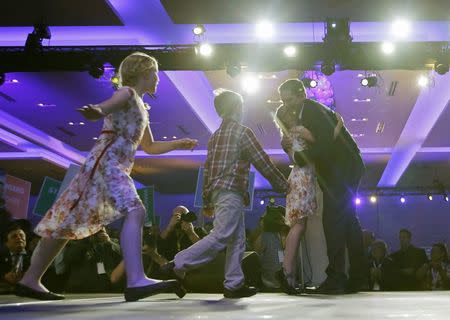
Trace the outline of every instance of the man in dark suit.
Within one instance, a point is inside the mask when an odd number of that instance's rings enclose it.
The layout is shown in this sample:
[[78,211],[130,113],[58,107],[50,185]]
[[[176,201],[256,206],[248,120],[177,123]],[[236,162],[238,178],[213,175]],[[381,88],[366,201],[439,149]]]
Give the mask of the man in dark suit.
[[[281,125],[290,123],[301,127],[300,135],[306,138],[312,135],[314,143],[307,143],[307,149],[299,151],[292,150],[292,141],[288,136],[284,135],[281,143],[283,148],[297,165],[304,166],[310,163],[315,166],[317,177],[323,193],[323,223],[326,240],[329,263],[326,271],[328,276],[326,280],[319,288],[317,292],[335,294],[358,291],[367,287],[368,276],[367,259],[364,250],[361,227],[353,203],[353,199],[357,192],[360,180],[364,172],[364,165],[358,147],[348,131],[343,124],[338,125],[340,117],[334,111],[319,103],[306,98],[306,91],[302,82],[297,79],[289,79],[279,86],[280,97],[283,103],[278,109],[276,115]],[[348,249],[350,265],[350,278],[347,282],[345,270],[345,248]]]
[[395,285],[397,290],[420,290],[420,282],[416,276],[417,270],[425,263],[429,261],[424,250],[416,247],[411,244],[412,233],[407,229],[403,229],[399,231],[400,250],[390,255],[392,259],[395,267],[399,270],[399,274],[396,278],[396,283]]
[[0,282],[3,291],[9,291],[22,277],[24,272],[28,269],[30,262],[30,256],[26,251],[26,237],[25,232],[21,229],[19,225],[11,224],[4,233],[4,240],[5,248],[0,253]]

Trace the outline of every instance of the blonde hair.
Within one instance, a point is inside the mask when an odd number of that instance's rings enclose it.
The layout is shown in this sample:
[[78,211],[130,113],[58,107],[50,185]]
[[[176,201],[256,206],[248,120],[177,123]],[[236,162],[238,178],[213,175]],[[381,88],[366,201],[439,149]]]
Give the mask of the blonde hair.
[[158,64],[156,59],[144,53],[140,52],[136,52],[127,56],[121,63],[118,71],[117,76],[119,80],[118,87],[126,86],[135,86],[140,76],[152,70],[158,70]]
[[226,89],[220,88],[213,91],[215,96],[214,101],[214,106],[219,116],[223,118],[227,118],[233,115],[237,110],[238,112],[237,106],[242,105],[243,101],[242,97],[239,93]]

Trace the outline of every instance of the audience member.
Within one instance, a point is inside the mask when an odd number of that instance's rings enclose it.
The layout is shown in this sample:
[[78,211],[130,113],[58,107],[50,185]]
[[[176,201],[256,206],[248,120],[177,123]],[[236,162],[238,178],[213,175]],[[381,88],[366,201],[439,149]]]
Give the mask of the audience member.
[[388,253],[387,244],[381,240],[377,240],[372,242],[371,246],[371,250],[369,269],[369,289],[375,291],[383,291],[394,290],[395,271],[394,266],[392,259],[388,257]]
[[20,281],[24,273],[28,268],[30,264],[30,256],[26,250],[26,235],[19,225],[13,223],[9,225],[4,234],[3,239],[5,246],[0,255],[0,281],[1,291],[5,292],[9,292],[16,283]]
[[399,290],[417,290],[421,287],[416,276],[417,270],[428,260],[425,251],[412,245],[411,242],[412,235],[410,231],[406,229],[403,229],[399,231],[400,250],[390,255],[394,263],[394,267],[400,272],[396,278],[396,288]]
[[166,229],[162,231],[158,243],[158,250],[160,254],[170,261],[172,260],[177,253],[189,247],[198,241],[206,235],[206,233],[203,229],[198,227],[194,228],[192,222],[186,220],[188,213],[192,218],[187,220],[193,220],[193,213],[183,206],[177,206],[173,211],[171,219]]
[[262,283],[266,289],[276,289],[280,288],[280,283],[277,276],[277,272],[280,272],[282,268],[283,256],[285,239],[290,228],[285,224],[284,213],[279,211],[270,211],[268,209],[263,217],[263,231],[255,242],[255,250],[258,254],[260,258]]
[[450,290],[450,265],[448,257],[448,252],[446,244],[442,243],[437,243],[432,246],[431,255],[431,261],[424,264],[417,272],[417,276],[421,284],[421,288],[424,290]]
[[99,232],[87,238],[81,240],[73,241],[66,248],[64,254],[64,263],[68,269],[68,278],[66,288],[66,292],[113,292],[122,290],[122,283],[112,283],[110,278],[111,274],[121,261],[122,259],[119,245],[111,240],[105,229],[103,227]]

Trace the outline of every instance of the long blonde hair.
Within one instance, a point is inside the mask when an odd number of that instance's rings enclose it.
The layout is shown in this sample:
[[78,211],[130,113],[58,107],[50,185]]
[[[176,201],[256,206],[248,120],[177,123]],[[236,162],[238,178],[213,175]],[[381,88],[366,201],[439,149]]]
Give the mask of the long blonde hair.
[[119,80],[118,87],[127,86],[135,86],[140,76],[152,70],[158,70],[158,64],[156,59],[144,53],[140,52],[134,52],[126,57],[121,63],[118,70],[117,75]]

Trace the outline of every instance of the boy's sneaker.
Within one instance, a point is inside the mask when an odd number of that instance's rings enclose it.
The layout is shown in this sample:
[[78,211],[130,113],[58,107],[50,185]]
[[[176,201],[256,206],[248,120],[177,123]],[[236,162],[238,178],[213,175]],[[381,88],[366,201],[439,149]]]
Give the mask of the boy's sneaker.
[[233,299],[240,298],[249,297],[254,295],[257,293],[257,289],[254,287],[249,287],[245,285],[239,289],[235,290],[231,290],[224,288],[224,297]]

